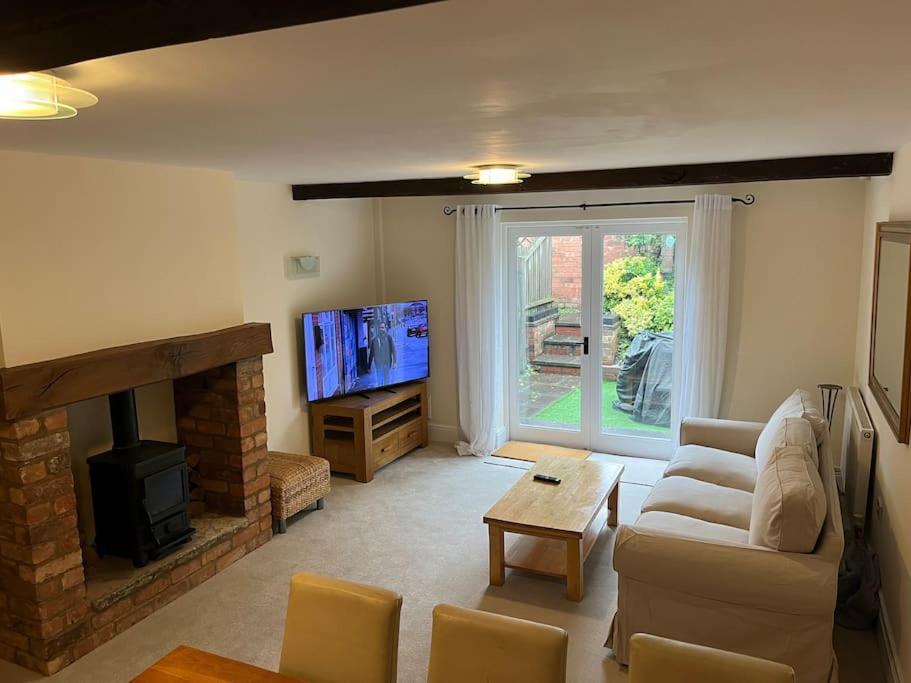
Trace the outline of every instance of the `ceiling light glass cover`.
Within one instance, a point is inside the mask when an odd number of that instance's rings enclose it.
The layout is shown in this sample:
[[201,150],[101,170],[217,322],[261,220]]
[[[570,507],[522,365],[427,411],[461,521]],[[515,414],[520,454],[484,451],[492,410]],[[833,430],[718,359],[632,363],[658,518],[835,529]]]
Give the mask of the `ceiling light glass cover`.
[[32,120],[44,120],[70,118],[76,116],[78,109],[93,106],[99,99],[89,92],[72,87],[66,80],[49,74],[34,72],[16,74],[0,75],[0,118],[5,119]]
[[475,166],[476,172],[464,176],[464,179],[469,180],[474,184],[487,185],[497,185],[522,183],[524,179],[529,178],[531,174],[523,171],[518,165],[510,164],[491,164]]

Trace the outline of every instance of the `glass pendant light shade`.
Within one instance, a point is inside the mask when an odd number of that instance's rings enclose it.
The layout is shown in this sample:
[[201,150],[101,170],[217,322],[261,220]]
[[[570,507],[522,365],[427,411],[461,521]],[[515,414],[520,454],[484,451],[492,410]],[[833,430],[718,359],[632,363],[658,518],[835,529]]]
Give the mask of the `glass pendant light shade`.
[[46,120],[76,117],[77,110],[94,105],[98,100],[96,96],[86,91],[72,87],[66,80],[49,74],[35,72],[0,75],[0,119],[35,120]]
[[488,185],[517,184],[530,177],[529,173],[522,171],[518,165],[510,164],[491,164],[476,166],[475,172],[464,176],[464,179],[469,180],[474,184]]

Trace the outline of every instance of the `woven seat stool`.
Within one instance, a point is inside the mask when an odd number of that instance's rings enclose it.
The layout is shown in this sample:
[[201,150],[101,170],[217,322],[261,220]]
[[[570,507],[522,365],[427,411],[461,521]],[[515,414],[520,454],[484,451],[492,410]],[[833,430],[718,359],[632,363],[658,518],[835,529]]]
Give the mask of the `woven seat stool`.
[[300,455],[277,452],[268,452],[268,467],[271,480],[271,499],[273,522],[279,533],[285,533],[287,529],[287,520],[315,503],[317,509],[323,509],[323,498],[330,492],[330,475],[329,462],[323,458],[307,455]]

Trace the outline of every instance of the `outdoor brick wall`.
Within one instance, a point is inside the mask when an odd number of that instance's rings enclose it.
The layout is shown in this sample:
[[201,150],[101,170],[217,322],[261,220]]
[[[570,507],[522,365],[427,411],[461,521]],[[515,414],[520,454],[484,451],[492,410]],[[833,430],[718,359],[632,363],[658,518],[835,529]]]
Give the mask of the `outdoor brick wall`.
[[555,329],[556,315],[552,315],[537,321],[526,323],[526,333],[527,355],[528,361],[532,360],[543,352],[544,348],[544,340],[554,335]]
[[577,237],[569,236],[553,236],[552,241],[552,296],[558,303],[567,304],[565,303],[581,304],[581,273],[582,263],[581,256],[582,240]]
[[218,544],[200,547],[153,575],[141,587],[111,603],[87,600],[83,556],[77,526],[75,489],[70,465],[68,419],[65,407],[13,422],[0,421],[0,657],[48,675],[53,674],[225,568],[272,537],[270,489],[266,461],[266,421],[261,358],[251,358],[175,381],[175,401],[180,438],[188,447],[188,457],[207,508],[245,518],[231,535],[220,537]]

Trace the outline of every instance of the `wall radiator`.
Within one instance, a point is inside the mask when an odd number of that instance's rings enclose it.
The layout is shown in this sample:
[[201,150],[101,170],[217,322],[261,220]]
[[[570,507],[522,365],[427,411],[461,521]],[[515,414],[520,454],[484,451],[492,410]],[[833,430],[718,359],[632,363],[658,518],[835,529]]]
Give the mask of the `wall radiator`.
[[855,387],[849,387],[846,393],[845,415],[839,478],[845,498],[845,510],[850,517],[856,531],[863,533],[871,502],[874,460],[875,434],[871,420],[859,390]]

